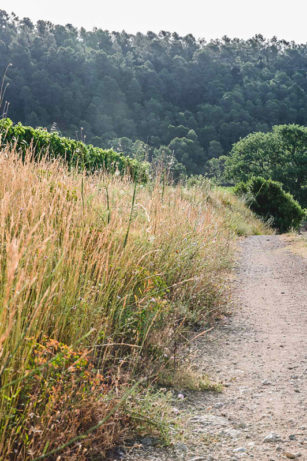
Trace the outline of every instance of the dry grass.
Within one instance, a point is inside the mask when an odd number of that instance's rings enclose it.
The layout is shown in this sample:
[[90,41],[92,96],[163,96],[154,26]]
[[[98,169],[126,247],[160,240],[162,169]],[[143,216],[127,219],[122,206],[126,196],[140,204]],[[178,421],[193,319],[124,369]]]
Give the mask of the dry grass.
[[123,393],[138,404],[136,391],[130,391],[136,377],[146,373],[149,380],[165,362],[181,327],[189,322],[207,322],[219,311],[224,301],[224,275],[231,265],[234,235],[262,231],[263,227],[237,199],[220,192],[199,188],[161,187],[159,180],[147,186],[137,186],[135,199],[133,203],[134,185],[127,179],[104,175],[88,176],[69,171],[58,162],[32,163],[30,153],[23,163],[16,153],[3,150],[0,155],[0,373],[2,386],[0,400],[0,451],[2,460],[31,460],[78,437],[76,441],[61,450],[61,460],[83,460],[110,447],[126,434],[127,428],[135,426],[135,411],[125,411]]
[[243,199],[240,199],[232,193],[222,188],[217,188],[213,196],[213,203],[215,207],[219,207],[223,209],[223,213],[225,217],[226,224],[236,235],[240,236],[268,234],[272,234],[273,232],[269,225],[261,221],[247,206]]
[[168,370],[168,372],[163,372],[159,378],[159,383],[163,386],[171,387],[178,390],[207,391],[222,392],[223,388],[221,383],[214,382],[206,375],[202,374],[195,370],[190,366],[183,365],[173,370]]
[[285,248],[285,250],[290,251],[304,258],[307,258],[307,236],[305,232],[303,235],[301,235],[294,233],[287,233],[289,234],[284,234],[280,237],[288,244]]

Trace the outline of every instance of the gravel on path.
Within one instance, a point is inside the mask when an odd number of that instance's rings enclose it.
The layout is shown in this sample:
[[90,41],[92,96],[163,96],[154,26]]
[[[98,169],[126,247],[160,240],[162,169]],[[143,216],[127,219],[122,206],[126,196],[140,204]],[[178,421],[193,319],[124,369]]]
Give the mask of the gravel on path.
[[171,449],[154,447],[150,442],[120,458],[126,461],[203,461],[245,460],[272,461],[291,459],[307,460],[307,399],[307,260],[287,250],[286,243],[279,235],[248,237],[242,241],[233,289],[232,301],[235,312],[205,337],[200,337],[193,347],[199,371],[207,374],[217,381],[225,384],[224,391],[220,394],[208,392],[188,392],[178,408],[189,416],[187,425],[189,433],[184,443],[178,443]]

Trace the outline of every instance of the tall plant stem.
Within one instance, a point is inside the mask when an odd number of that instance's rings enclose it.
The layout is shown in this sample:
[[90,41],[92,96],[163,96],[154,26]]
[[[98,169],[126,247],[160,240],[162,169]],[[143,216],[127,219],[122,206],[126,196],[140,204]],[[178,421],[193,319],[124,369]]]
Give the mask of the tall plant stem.
[[136,195],[137,183],[135,180],[133,194],[132,200],[130,213],[128,225],[127,230],[124,241],[124,243],[123,247],[125,248],[126,246],[129,234],[131,225],[133,212],[135,201]]

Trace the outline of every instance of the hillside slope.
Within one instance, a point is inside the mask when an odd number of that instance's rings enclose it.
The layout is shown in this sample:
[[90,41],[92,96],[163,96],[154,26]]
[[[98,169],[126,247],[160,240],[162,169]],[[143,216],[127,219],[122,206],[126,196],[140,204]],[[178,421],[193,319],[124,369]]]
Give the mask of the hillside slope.
[[0,77],[7,65],[12,64],[7,73],[8,86],[5,98],[10,104],[8,115],[16,122],[22,121],[25,125],[51,127],[55,125],[66,136],[80,139],[101,147],[113,147],[123,152],[135,153],[137,147],[131,145],[138,139],[142,141],[137,146],[139,156],[156,156],[154,149],[175,153],[177,160],[183,163],[189,172],[196,173],[202,172],[207,159],[229,153],[232,144],[251,132],[269,130],[273,125],[289,123],[307,125],[306,107],[307,103],[307,46],[275,39],[267,40],[261,35],[245,40],[225,38],[208,42],[196,39],[190,34],[184,37],[166,31],[135,35],[96,29],[87,32],[84,28],[79,30],[70,24],[64,26],[42,21],[33,24],[29,18],[19,18],[0,10]]
[[0,153],[0,343],[1,347],[0,364],[1,385],[0,396],[0,459],[30,461],[45,453],[60,453],[63,460],[85,460],[113,446],[129,434],[155,432],[166,437],[169,430],[167,398],[158,390],[149,387],[174,365],[174,352],[190,328],[204,328],[223,310],[227,297],[226,277],[232,264],[234,244],[237,235],[264,232],[265,228],[239,200],[225,191],[212,190],[207,182],[191,187],[180,185],[172,188],[159,179],[145,186],[132,183],[129,177],[101,174],[91,176],[68,169],[57,160],[33,162],[30,152],[26,152],[23,159],[7,148]]

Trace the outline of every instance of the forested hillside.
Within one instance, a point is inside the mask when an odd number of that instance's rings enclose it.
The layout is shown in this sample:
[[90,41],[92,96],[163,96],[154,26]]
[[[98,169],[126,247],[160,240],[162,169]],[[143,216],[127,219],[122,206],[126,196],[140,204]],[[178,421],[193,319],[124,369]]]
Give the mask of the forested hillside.
[[273,125],[288,123],[307,124],[307,46],[275,39],[267,40],[259,35],[247,41],[227,38],[206,42],[189,35],[182,37],[175,33],[164,32],[133,35],[96,29],[91,31],[79,30],[71,25],[61,26],[42,21],[34,25],[28,18],[21,19],[0,9],[0,71],[2,76],[7,65],[11,63],[7,73],[8,87],[4,98],[10,103],[8,114],[15,122],[20,121],[30,125],[57,129],[64,135],[78,138],[102,147],[109,147],[140,158],[174,154],[178,161],[184,164],[190,173],[203,172],[207,159],[228,153],[233,143],[253,131],[269,131]]

